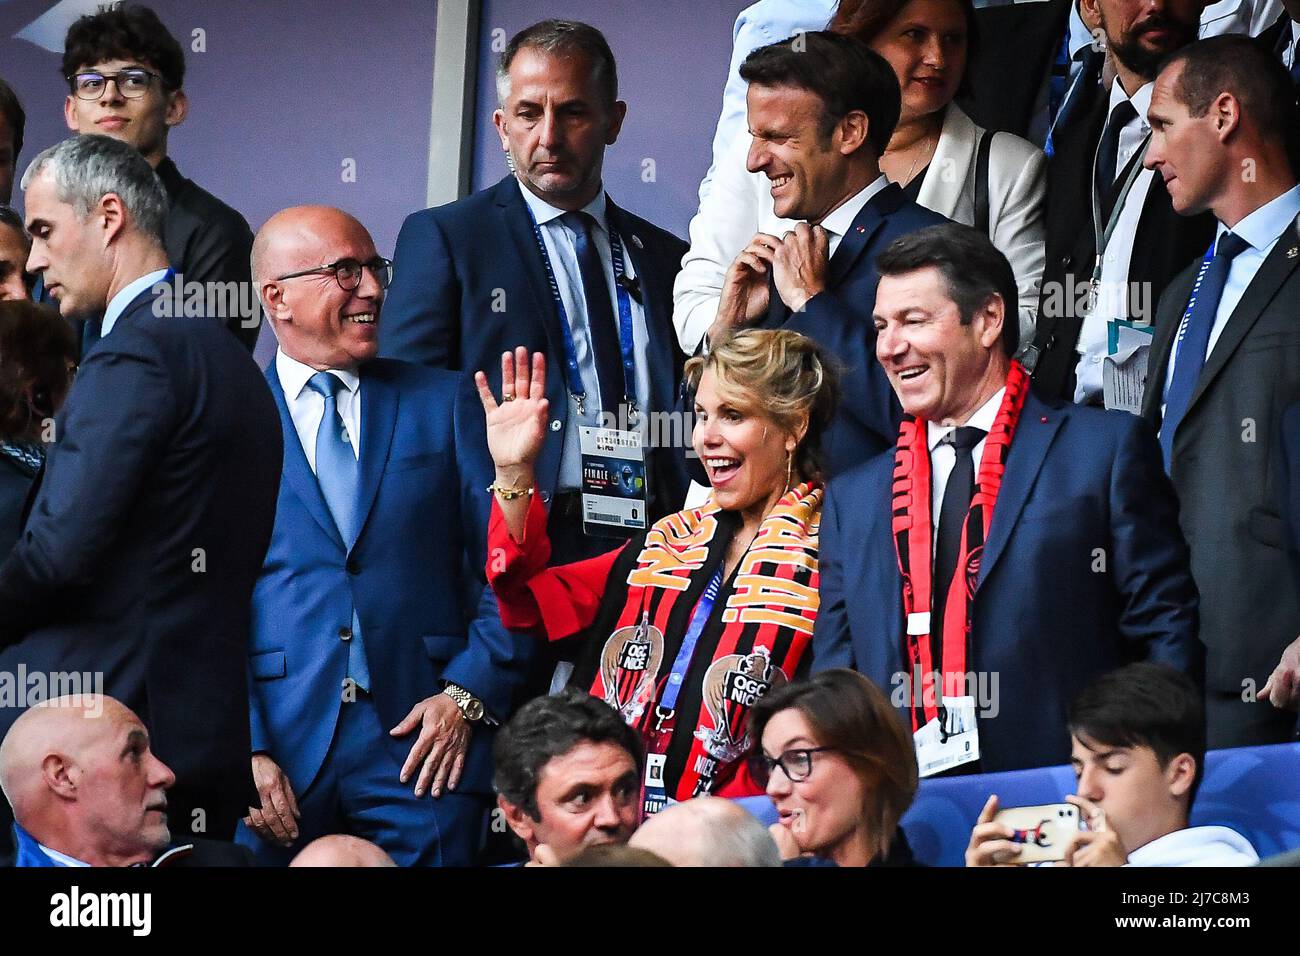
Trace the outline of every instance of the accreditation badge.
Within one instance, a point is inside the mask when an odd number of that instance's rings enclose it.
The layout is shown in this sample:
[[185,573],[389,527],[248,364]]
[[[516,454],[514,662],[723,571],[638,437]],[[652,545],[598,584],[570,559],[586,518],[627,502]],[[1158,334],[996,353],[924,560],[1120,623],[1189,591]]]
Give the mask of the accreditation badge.
[[649,526],[647,504],[649,492],[644,444],[640,431],[583,426],[579,428],[582,477],[582,513],[584,534],[599,536],[619,535],[629,537],[646,530]]
[[933,718],[913,734],[920,778],[927,777],[979,759],[980,753],[974,696],[954,696],[942,698],[943,709],[940,716]]

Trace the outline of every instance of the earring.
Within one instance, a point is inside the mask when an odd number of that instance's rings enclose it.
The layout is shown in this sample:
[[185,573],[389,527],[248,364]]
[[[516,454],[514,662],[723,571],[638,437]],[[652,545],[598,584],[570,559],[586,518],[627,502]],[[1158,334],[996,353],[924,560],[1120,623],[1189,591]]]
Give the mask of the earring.
[[786,490],[788,491],[792,485],[792,467],[793,453],[789,452],[787,458],[787,477]]

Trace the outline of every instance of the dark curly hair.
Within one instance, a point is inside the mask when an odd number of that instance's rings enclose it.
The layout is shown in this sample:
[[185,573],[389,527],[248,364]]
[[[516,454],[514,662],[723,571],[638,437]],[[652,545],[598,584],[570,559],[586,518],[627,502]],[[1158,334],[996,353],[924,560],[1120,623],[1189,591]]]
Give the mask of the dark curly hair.
[[157,70],[161,76],[164,89],[170,92],[178,90],[183,86],[185,67],[184,55],[181,46],[152,9],[142,5],[123,5],[82,17],[73,23],[66,34],[61,69],[65,79],[82,68],[113,59],[136,60]]
[[71,385],[73,367],[77,358],[75,337],[68,323],[50,307],[23,300],[0,301],[0,440],[33,440],[38,436],[42,420],[53,417],[63,401]]

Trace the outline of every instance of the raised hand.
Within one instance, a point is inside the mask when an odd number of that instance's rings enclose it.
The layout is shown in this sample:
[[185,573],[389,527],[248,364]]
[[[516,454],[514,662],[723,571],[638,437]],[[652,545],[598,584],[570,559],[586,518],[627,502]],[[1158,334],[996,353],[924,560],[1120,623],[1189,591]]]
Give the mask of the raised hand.
[[549,404],[545,396],[545,355],[539,352],[532,355],[531,370],[527,350],[521,346],[512,353],[502,353],[502,402],[497,402],[482,371],[475,372],[475,381],[485,413],[489,451],[497,468],[498,476],[512,483],[526,473],[531,476],[532,468],[544,444],[549,417]]

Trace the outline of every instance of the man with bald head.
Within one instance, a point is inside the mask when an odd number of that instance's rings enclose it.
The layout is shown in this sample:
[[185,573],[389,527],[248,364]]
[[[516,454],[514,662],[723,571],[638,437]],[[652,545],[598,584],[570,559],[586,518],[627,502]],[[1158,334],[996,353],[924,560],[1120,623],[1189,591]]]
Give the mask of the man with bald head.
[[628,846],[651,851],[676,867],[781,867],[780,853],[771,835],[759,820],[733,801],[718,797],[704,796],[672,805],[651,817],[631,836]]
[[359,868],[376,867],[383,868],[397,866],[391,857],[381,848],[369,841],[349,835],[336,834],[318,838],[302,850],[289,865],[293,867],[336,867]]
[[506,718],[531,638],[513,635],[501,626],[494,596],[465,570],[482,568],[490,473],[471,474],[461,459],[454,415],[459,375],[377,357],[379,323],[391,269],[360,222],[335,208],[306,206],[282,210],[265,224],[254,241],[252,267],[259,294],[280,348],[266,374],[284,426],[284,467],[271,546],[254,594],[250,654],[253,769],[261,803],[251,809],[238,838],[265,863],[287,864],[294,851],[322,834],[347,833],[375,842],[400,865],[470,864],[485,833],[490,795],[492,725]]
[[0,787],[16,812],[17,867],[123,867],[139,865],[247,865],[247,854],[230,845],[204,841],[171,847],[167,792],[176,782],[175,774],[151,751],[149,734],[138,716],[112,697],[90,694],[51,699],[31,707],[15,722],[0,744]]

